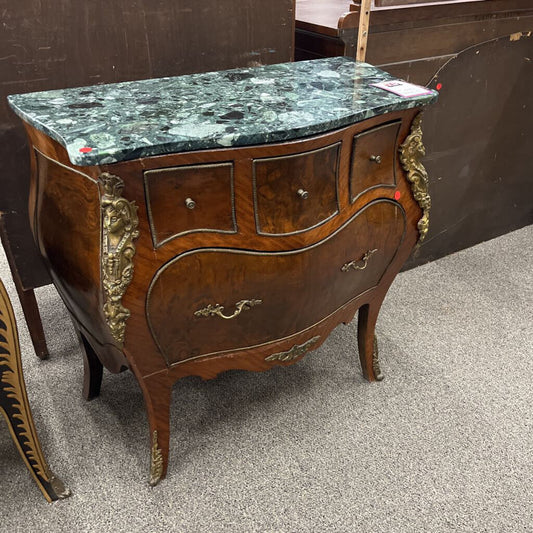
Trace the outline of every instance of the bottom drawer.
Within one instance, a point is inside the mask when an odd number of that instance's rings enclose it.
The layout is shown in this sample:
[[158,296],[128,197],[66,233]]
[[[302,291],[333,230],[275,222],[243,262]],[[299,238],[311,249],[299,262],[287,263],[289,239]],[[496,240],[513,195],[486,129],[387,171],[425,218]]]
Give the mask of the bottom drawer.
[[147,317],[154,339],[168,363],[173,364],[190,358],[226,351],[251,347],[288,336],[312,326],[358,295],[377,285],[401,244],[405,230],[405,214],[399,205],[389,200],[377,200],[365,207],[333,234],[313,246],[287,252],[254,252],[236,249],[213,248],[195,250],[179,255],[160,269],[152,281],[147,300]]

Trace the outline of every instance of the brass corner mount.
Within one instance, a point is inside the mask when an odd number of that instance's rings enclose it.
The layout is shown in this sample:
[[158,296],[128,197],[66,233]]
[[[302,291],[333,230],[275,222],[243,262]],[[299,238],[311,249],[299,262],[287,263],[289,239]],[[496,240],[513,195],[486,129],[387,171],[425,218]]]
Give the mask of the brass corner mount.
[[422,210],[422,215],[417,225],[419,233],[418,246],[423,241],[427,234],[429,227],[429,213],[431,206],[431,199],[428,190],[428,175],[421,161],[426,152],[422,140],[422,131],[421,127],[422,117],[421,111],[414,119],[411,127],[411,131],[399,149],[400,155],[400,161],[410,183],[414,198]]
[[99,177],[102,191],[101,203],[102,223],[102,243],[101,262],[102,282],[105,295],[105,302],[103,308],[106,321],[115,340],[120,344],[124,343],[126,321],[130,315],[130,311],[122,305],[122,298],[132,279],[134,270],[133,259],[135,252],[134,240],[139,237],[137,207],[134,202],[129,201],[122,197],[122,192],[124,184],[121,178],[109,173],[104,173]]

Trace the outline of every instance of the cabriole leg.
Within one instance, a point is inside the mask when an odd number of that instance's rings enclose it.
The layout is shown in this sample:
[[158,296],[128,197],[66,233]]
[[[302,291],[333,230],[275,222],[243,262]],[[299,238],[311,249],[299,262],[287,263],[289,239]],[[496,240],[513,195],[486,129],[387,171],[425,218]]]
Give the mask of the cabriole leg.
[[169,438],[170,408],[172,385],[167,376],[166,371],[140,380],[141,387],[143,391],[150,429],[150,485],[154,486],[158,484],[160,480],[165,478],[167,471],[169,451]]

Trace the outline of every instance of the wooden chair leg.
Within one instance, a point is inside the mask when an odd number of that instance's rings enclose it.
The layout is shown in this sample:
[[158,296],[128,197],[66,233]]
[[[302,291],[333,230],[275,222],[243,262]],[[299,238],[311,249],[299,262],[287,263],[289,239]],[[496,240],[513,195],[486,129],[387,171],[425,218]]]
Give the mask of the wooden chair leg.
[[139,380],[143,393],[147,411],[150,430],[150,441],[151,445],[150,458],[150,485],[154,486],[166,477],[168,464],[169,446],[170,405],[171,401],[172,385],[167,376],[166,371]]
[[358,323],[358,342],[359,354],[363,375],[368,381],[381,381],[384,376],[380,369],[377,340],[375,333],[375,327],[382,300],[363,305],[359,310]]
[[12,248],[7,228],[14,225],[7,222],[14,220],[4,213],[0,213],[0,236],[1,240],[12,276],[26,321],[32,343],[37,356],[41,359],[47,359],[49,355],[41,319],[37,303],[33,289],[35,286],[29,287],[25,287],[18,270],[16,261],[15,254]]
[[34,349],[38,357],[43,360],[49,358],[49,352],[47,346],[41,319],[37,303],[33,289],[22,289],[16,284],[21,305],[26,321]]
[[13,311],[10,301],[3,285],[0,280],[0,412],[5,418],[15,444],[33,478],[47,500],[51,501],[64,498],[70,495],[70,491],[63,484],[51,471],[44,457],[31,412],[23,376],[18,335]]

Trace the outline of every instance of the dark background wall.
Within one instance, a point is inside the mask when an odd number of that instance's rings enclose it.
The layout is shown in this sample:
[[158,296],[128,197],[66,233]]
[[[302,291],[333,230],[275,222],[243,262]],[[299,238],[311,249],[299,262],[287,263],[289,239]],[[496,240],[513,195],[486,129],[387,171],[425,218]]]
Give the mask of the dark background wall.
[[[11,235],[18,241],[12,245],[17,251],[32,245],[27,221],[26,206],[28,190],[29,160],[25,135],[21,122],[7,107],[6,96],[10,94],[156,77],[288,61],[293,58],[294,22],[294,0],[270,0],[266,2],[251,0],[94,0],[87,2],[68,0],[0,0],[0,211],[19,213],[20,228]],[[18,269],[25,269],[28,265],[20,264]]]

